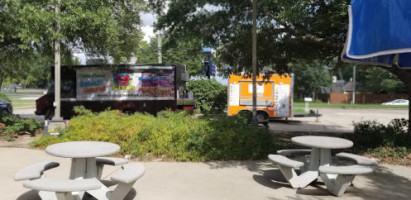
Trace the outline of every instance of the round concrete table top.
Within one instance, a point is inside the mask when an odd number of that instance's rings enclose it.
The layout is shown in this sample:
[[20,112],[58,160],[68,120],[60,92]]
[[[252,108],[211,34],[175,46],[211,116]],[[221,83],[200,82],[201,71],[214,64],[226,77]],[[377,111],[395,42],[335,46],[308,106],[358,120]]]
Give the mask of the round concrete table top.
[[48,154],[59,157],[70,158],[89,158],[109,155],[117,152],[120,150],[120,146],[116,144],[106,142],[90,141],[78,141],[74,142],[67,142],[54,144],[49,146],[45,149]]
[[353,142],[349,140],[340,138],[324,136],[296,136],[298,137],[294,137],[290,140],[295,144],[314,148],[331,149],[338,149],[349,148],[353,146]]

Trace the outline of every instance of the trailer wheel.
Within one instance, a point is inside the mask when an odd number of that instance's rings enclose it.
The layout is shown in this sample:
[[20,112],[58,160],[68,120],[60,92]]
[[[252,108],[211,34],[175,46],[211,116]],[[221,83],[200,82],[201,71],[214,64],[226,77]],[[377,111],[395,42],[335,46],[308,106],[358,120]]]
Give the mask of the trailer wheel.
[[268,126],[268,117],[267,113],[263,112],[259,111],[261,112],[257,112],[256,116],[257,122],[262,124],[266,126]]
[[252,112],[247,110],[243,110],[239,112],[238,115],[243,117],[247,119],[247,120],[249,124],[252,120]]

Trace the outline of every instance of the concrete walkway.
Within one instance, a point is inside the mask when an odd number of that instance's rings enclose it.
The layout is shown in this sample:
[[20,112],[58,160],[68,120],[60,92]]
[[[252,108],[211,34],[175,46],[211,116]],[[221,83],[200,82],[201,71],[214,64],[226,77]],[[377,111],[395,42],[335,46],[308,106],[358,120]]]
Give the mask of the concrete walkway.
[[[146,173],[135,185],[133,190],[129,193],[126,199],[151,200],[292,200],[311,200],[339,199],[361,200],[365,199],[376,200],[392,200],[409,199],[411,195],[411,168],[399,166],[381,165],[376,173],[366,176],[357,176],[353,184],[340,199],[331,195],[326,190],[321,181],[304,189],[292,189],[285,181],[278,169],[266,160],[262,161],[189,163],[161,162],[144,162]],[[29,164],[47,160],[55,161],[60,163],[60,167],[47,171],[46,176],[58,178],[68,178],[70,159],[61,158],[50,156],[42,150],[37,150],[22,148],[0,148],[0,189],[1,199],[8,200],[35,200],[39,199],[36,193],[23,187],[21,182],[13,182],[13,174],[18,170]],[[103,177],[108,177],[118,169],[114,167],[106,167]]]

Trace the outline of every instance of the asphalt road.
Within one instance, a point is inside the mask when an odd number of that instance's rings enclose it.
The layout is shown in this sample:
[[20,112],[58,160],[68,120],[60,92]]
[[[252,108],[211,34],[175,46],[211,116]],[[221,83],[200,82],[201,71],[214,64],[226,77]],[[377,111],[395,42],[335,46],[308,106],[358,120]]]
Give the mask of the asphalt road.
[[279,120],[270,122],[269,127],[272,130],[280,131],[297,132],[304,132],[319,133],[323,132],[332,133],[342,133],[353,132],[354,128],[354,123],[366,121],[376,121],[384,124],[388,124],[392,119],[399,118],[403,118],[408,119],[408,110],[404,109],[361,109],[323,108],[319,108],[317,113],[321,114],[321,117],[295,117],[288,120]]
[[44,123],[45,119],[44,116],[39,116],[34,114],[35,108],[36,107],[26,107],[24,108],[14,108],[13,111],[14,114],[18,114],[19,115],[23,118],[33,118],[40,122],[40,123]]

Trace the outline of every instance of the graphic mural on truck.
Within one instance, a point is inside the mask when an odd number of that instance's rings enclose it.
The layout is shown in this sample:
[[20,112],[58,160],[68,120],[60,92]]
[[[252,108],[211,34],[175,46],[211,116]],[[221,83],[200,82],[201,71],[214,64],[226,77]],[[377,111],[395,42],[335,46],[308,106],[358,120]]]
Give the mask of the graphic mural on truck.
[[140,67],[135,69],[131,68],[114,70],[105,68],[83,68],[77,70],[77,99],[90,100],[155,100],[175,100],[174,82],[175,76],[174,69],[171,67],[153,67],[149,66],[147,67]]

